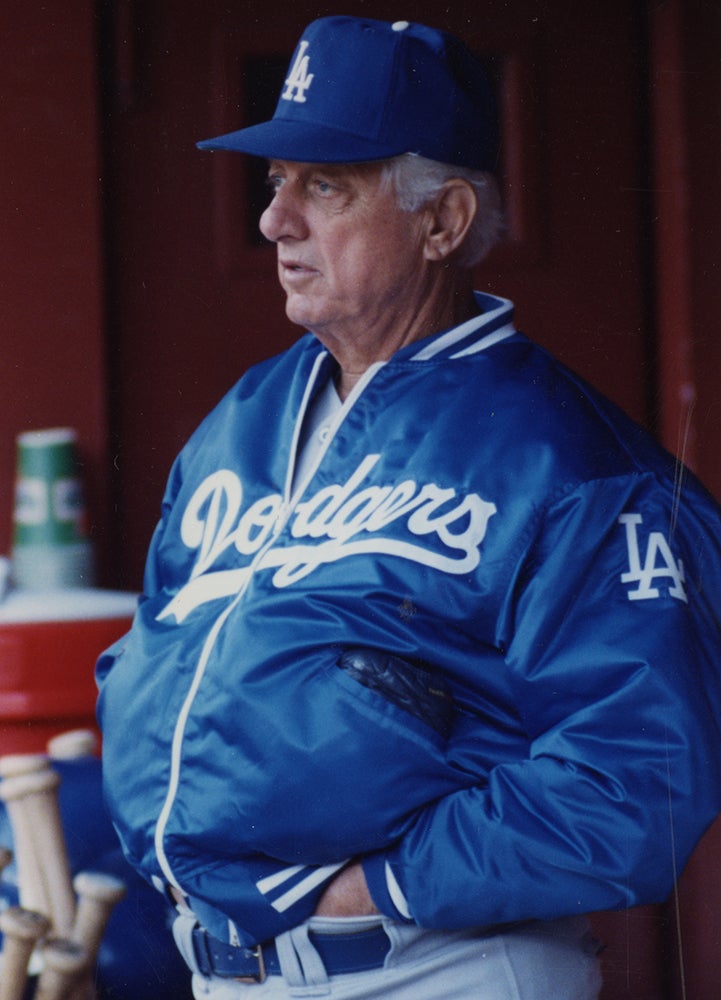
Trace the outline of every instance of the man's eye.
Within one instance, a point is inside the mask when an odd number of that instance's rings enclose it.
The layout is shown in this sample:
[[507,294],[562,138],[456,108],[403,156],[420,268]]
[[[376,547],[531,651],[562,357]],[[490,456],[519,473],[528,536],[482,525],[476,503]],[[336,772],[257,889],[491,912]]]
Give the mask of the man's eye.
[[275,194],[279,189],[282,184],[282,178],[278,175],[268,175],[265,180],[265,184],[267,189],[271,194]]
[[327,195],[332,193],[335,189],[333,185],[327,181],[321,178],[317,178],[314,182],[315,189],[322,195]]

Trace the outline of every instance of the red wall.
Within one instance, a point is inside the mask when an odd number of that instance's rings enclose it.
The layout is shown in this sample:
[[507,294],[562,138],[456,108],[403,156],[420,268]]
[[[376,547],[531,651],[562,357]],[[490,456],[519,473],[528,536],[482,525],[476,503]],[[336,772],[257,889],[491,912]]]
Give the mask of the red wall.
[[10,549],[16,436],[20,431],[67,424],[78,429],[94,535],[102,559],[105,549],[108,519],[106,386],[102,282],[98,91],[95,69],[94,5],[91,0],[49,0],[41,5],[20,0],[2,0],[0,14],[0,555]]

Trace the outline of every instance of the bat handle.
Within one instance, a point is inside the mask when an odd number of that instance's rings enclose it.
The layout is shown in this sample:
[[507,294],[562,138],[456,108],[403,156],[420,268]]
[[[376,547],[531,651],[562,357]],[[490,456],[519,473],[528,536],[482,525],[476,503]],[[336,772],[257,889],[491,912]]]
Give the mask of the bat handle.
[[47,756],[43,754],[7,754],[0,757],[0,778],[8,778],[39,771],[43,771],[47,769],[49,765]]
[[111,875],[98,872],[83,871],[78,873],[73,881],[73,885],[78,898],[75,920],[72,933],[72,939],[85,947],[91,957],[96,955],[111,913],[113,908],[126,895],[126,887],[123,881]]
[[76,987],[87,968],[87,954],[84,948],[75,942],[60,937],[47,940],[42,950],[42,954],[44,967],[39,977],[34,1000],[67,1000]]
[[[21,905],[25,908],[32,911],[48,912],[48,901],[41,881],[32,849],[32,832],[29,819],[23,806],[16,802],[12,790],[18,778],[22,785],[23,776],[46,772],[49,766],[47,756],[40,754],[25,754],[19,753],[0,755],[0,797],[4,800],[14,836],[14,854],[16,866],[16,875]],[[10,788],[10,795],[6,798],[4,790]],[[4,861],[3,870],[8,862]],[[4,784],[7,778],[9,785]]]
[[89,729],[76,729],[61,733],[51,739],[47,745],[48,755],[55,760],[75,760],[96,756],[98,741],[94,732]]
[[0,912],[0,930],[3,934],[2,971],[0,978],[0,1000],[22,1000],[27,984],[30,959],[37,944],[49,931],[50,923],[45,915],[15,906]]
[[58,802],[57,789],[61,779],[58,773],[46,765],[45,769],[5,777],[0,784],[0,796],[4,799],[17,834],[16,847],[28,852],[25,868],[26,881],[44,891],[43,904],[29,907],[48,913],[52,920],[54,933],[58,936],[68,936],[74,920],[75,900],[72,888],[72,878],[66,848]]
[[[17,883],[21,906],[29,910],[49,914],[49,903],[33,846],[34,834],[33,823],[21,795],[17,794],[19,782],[21,791],[28,777],[24,772],[3,778],[0,784],[0,797],[4,802],[13,833],[13,838]],[[42,772],[32,772],[31,781]]]

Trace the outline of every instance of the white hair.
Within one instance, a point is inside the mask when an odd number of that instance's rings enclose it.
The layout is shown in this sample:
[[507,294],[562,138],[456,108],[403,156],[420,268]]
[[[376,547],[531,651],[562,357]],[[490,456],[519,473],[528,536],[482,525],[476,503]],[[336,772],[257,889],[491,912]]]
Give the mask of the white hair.
[[392,183],[400,209],[410,212],[419,210],[435,199],[445,182],[453,178],[462,178],[472,186],[477,200],[477,211],[456,259],[461,266],[471,268],[480,262],[500,240],[506,229],[498,186],[494,174],[443,163],[408,153],[390,159],[384,163],[383,181]]

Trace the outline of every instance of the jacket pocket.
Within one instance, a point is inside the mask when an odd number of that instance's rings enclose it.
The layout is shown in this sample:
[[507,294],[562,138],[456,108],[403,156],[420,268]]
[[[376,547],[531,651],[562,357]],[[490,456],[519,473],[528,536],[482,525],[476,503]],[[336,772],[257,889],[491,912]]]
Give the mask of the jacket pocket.
[[454,709],[452,697],[449,687],[442,675],[427,664],[417,661],[411,661],[373,648],[353,647],[342,652],[337,664],[347,675],[368,689],[374,691],[402,710],[424,723],[446,740],[453,724]]

